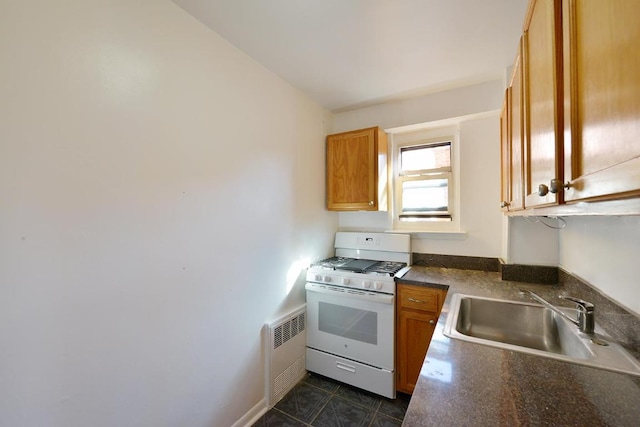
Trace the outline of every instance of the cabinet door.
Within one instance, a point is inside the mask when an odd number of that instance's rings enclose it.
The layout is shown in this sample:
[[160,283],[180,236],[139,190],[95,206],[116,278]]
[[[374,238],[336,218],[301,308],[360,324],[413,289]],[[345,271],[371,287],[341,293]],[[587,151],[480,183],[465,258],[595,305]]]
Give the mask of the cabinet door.
[[640,14],[640,1],[634,0],[596,1],[578,0],[563,0],[564,59],[565,141],[565,182],[569,180],[569,187],[565,192],[565,201],[600,200],[640,195],[640,26],[637,21]]
[[399,344],[397,351],[397,358],[396,365],[398,370],[396,387],[399,391],[411,394],[415,388],[416,383],[426,355],[427,350],[437,322],[438,314],[431,312],[424,312],[412,310],[401,310],[398,317],[398,335],[397,339]]
[[525,206],[531,207],[561,203],[561,193],[552,193],[548,190],[551,180],[561,179],[563,157],[559,156],[562,149],[561,114],[558,103],[561,83],[561,50],[557,44],[561,30],[560,12],[561,6],[559,0],[538,0],[532,2],[528,24],[524,34],[525,102],[528,107],[525,111]]
[[514,70],[511,84],[510,99],[510,163],[510,193],[509,210],[520,210],[524,208],[524,183],[523,164],[524,120],[523,87],[523,79],[521,55],[519,55],[514,64]]
[[[378,128],[370,128],[327,136],[327,209],[332,210],[348,211],[361,210],[386,210],[386,135]],[[384,191],[384,195],[379,194],[379,190]],[[381,205],[380,200],[385,201]]]
[[444,291],[437,289],[421,286],[416,286],[405,284],[398,284],[397,288],[396,361],[396,390],[411,394],[414,389],[427,352],[444,299]]
[[510,159],[510,145],[511,141],[510,118],[510,107],[509,109],[511,94],[511,88],[506,89],[500,116],[500,126],[501,130],[500,137],[501,169],[500,206],[502,211],[509,211],[509,202],[511,198]]

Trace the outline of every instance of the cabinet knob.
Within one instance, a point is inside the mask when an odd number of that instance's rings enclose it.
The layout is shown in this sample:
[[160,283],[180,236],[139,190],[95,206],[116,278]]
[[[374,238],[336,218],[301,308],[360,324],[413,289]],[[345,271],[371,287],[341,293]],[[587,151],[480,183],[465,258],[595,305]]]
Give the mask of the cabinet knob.
[[369,206],[374,206],[374,201],[369,201]]
[[562,188],[566,189],[570,188],[570,182],[567,182],[563,184],[561,180],[557,179],[552,179],[550,182],[550,186],[549,191],[554,194],[558,192]]
[[538,195],[542,197],[545,196],[549,193],[549,188],[548,186],[544,184],[540,184],[538,188]]
[[429,320],[429,324],[431,325],[435,325],[435,321],[432,319],[433,320]]

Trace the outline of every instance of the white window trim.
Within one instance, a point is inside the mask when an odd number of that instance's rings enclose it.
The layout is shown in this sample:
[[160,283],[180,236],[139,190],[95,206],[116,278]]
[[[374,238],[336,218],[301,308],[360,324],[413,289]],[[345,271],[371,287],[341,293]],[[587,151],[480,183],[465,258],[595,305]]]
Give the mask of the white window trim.
[[[394,231],[417,233],[433,232],[440,233],[460,233],[460,173],[459,124],[450,125],[427,125],[417,129],[413,127],[408,131],[400,129],[389,134],[391,153],[391,165],[388,176],[390,185],[392,226]],[[443,141],[451,141],[451,166],[452,170],[451,187],[452,196],[449,201],[449,207],[452,217],[452,221],[434,222],[427,221],[407,222],[399,221],[398,202],[397,198],[399,194],[398,187],[400,183],[398,177],[400,166],[399,152],[401,147]]]

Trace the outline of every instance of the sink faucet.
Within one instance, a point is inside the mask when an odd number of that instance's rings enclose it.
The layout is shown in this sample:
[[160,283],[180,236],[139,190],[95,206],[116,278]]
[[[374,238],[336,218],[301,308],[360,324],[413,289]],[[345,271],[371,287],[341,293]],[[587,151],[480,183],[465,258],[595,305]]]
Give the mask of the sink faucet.
[[533,292],[525,289],[521,289],[522,293],[528,294],[543,305],[571,322],[577,326],[581,332],[592,334],[594,333],[595,320],[594,307],[592,303],[585,301],[581,299],[568,296],[561,296],[560,298],[574,302],[578,311],[577,319],[573,319],[559,309],[548,302]]

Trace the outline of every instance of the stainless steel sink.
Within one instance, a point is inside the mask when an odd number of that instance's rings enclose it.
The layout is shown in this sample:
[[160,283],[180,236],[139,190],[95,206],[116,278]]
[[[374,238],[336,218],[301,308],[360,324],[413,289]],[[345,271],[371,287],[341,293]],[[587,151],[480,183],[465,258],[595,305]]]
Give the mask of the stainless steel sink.
[[[532,303],[456,294],[452,296],[450,311],[445,325],[444,334],[450,338],[567,361],[579,364],[640,376],[640,363],[623,348],[608,336],[597,326],[594,334],[581,333],[576,326],[558,314],[542,305]],[[561,308],[569,316],[576,316],[577,310]]]

